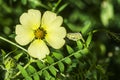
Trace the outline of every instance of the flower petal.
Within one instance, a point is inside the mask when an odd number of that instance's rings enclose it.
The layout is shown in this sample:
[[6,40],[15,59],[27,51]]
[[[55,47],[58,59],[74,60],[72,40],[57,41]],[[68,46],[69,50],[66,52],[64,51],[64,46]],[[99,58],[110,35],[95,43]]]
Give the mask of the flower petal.
[[61,16],[57,16],[56,19],[55,19],[48,25],[45,27],[55,27],[56,28],[61,26],[63,22],[63,18]]
[[46,40],[49,44],[51,46],[56,49],[60,49],[65,43],[65,41],[62,37],[61,39],[59,36],[48,35],[50,36],[46,36],[45,40],[46,38]]
[[38,28],[39,26],[40,28],[40,24],[41,14],[39,10],[35,10],[32,9],[28,10],[28,13],[23,13],[20,17],[20,23],[26,27],[28,27],[34,30]]
[[17,36],[15,38],[16,42],[20,44],[21,45],[26,45],[33,40],[34,36],[34,34],[33,30],[32,30],[28,28],[26,28],[21,25],[16,25],[16,32],[15,32]]
[[49,24],[56,19],[56,14],[50,11],[46,11],[43,15],[42,20],[42,26],[45,26]]
[[41,60],[47,56],[45,55],[48,55],[50,53],[49,50],[44,41],[38,39],[34,41],[33,41],[30,45],[28,49],[28,52],[32,57],[37,58]]
[[64,38],[66,35],[66,29],[63,27],[59,27],[57,28],[53,27],[49,27],[46,29],[47,35],[45,36],[49,36],[53,37],[51,36],[55,37],[56,36],[60,38]]

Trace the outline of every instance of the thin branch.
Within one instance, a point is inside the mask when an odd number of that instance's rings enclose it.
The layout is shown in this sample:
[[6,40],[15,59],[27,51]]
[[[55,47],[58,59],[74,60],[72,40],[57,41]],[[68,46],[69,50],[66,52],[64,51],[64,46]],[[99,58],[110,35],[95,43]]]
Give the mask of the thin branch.
[[17,47],[26,52],[27,52],[27,50],[19,45],[5,38],[1,36],[0,35],[0,39],[9,43]]

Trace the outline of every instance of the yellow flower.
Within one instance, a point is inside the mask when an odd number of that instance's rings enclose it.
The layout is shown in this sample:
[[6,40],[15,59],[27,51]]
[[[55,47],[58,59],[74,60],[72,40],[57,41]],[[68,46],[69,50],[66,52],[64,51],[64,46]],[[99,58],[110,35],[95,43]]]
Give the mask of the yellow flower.
[[64,37],[66,36],[66,31],[64,27],[61,27],[62,21],[63,23],[63,18],[60,16],[58,16],[54,13],[50,11],[46,11],[43,15],[41,19],[41,12],[39,10],[29,9],[27,13],[23,13],[20,17],[20,24],[16,25],[16,32],[15,30],[16,35],[15,39],[17,43],[19,43],[21,45],[26,45],[30,43],[30,47],[29,45],[28,50],[29,55],[35,58],[37,58],[41,60],[42,59],[46,57],[50,52],[46,44],[46,43],[52,47],[56,49],[58,49],[62,47],[65,43]]

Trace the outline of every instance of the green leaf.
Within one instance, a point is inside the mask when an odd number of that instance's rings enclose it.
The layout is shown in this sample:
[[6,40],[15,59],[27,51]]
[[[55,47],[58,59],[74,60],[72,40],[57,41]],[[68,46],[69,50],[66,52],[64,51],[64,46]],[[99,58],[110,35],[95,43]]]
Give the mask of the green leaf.
[[28,72],[32,74],[34,79],[35,80],[40,80],[39,77],[38,73],[37,72],[37,71],[33,66],[29,65],[28,68]]
[[68,3],[63,4],[58,10],[57,13],[58,13],[65,9],[68,5]]
[[58,66],[61,72],[64,72],[64,65],[61,61],[60,63],[59,61]]
[[22,68],[22,66],[18,64],[17,67],[21,72],[21,73],[23,76],[23,78],[24,76],[26,80],[32,80],[31,76],[30,78],[27,72],[24,68],[23,66]]
[[71,64],[72,61],[71,60],[68,56],[64,61],[65,63],[70,64]]
[[101,65],[97,65],[96,68],[97,69],[103,74],[105,74],[105,70],[104,69]]
[[88,21],[86,23],[85,21],[85,26],[83,27],[81,31],[83,35],[84,34],[85,35],[88,31],[90,28],[91,30],[90,26],[91,28],[91,23],[92,22]]
[[86,48],[82,49],[84,50],[81,50],[82,55],[83,54],[86,54],[90,51]]
[[74,68],[77,66],[77,62],[73,62],[69,67],[68,65],[67,72],[71,72],[73,69]]
[[37,73],[41,76],[42,76],[42,71],[38,71]]
[[100,50],[100,54],[104,56],[106,53],[106,45],[101,43],[100,45],[99,43]]
[[88,37],[86,41],[86,45],[88,48],[92,39],[92,33],[89,33]]
[[27,77],[26,75],[25,80],[32,80],[32,78],[28,76]]
[[52,57],[48,56],[45,58],[47,58],[47,62],[50,64],[54,63],[54,61]]
[[61,53],[53,52],[53,56],[57,59],[59,60],[63,58],[63,55]]
[[44,69],[43,74],[45,78],[45,80],[50,80],[51,77],[48,71],[46,69],[45,71]]
[[39,60],[35,63],[37,63],[37,65],[39,68],[40,69],[44,68],[46,65],[41,61]]
[[5,58],[6,53],[2,48],[1,50],[3,58],[4,56]]
[[33,76],[34,80],[40,80],[38,73],[37,72],[33,74]]
[[83,45],[81,41],[79,40],[77,40],[76,43],[77,43],[77,47],[78,49],[82,49],[83,47]]
[[59,80],[55,78],[56,77],[51,77],[51,79],[49,80]]
[[20,53],[15,56],[14,57],[18,62],[19,59],[23,54],[24,53]]
[[68,45],[66,45],[67,50],[69,54],[73,53],[75,51]]
[[22,4],[25,5],[27,4],[27,0],[21,0]]
[[80,52],[78,52],[74,54],[75,59],[76,58],[80,58],[82,56]]
[[56,68],[54,66],[50,66],[49,69],[51,73],[55,76],[56,76]]
[[101,20],[104,26],[108,26],[109,22],[109,20],[113,18],[114,16],[114,9],[112,3],[108,1],[103,1],[101,5],[101,16],[100,14]]

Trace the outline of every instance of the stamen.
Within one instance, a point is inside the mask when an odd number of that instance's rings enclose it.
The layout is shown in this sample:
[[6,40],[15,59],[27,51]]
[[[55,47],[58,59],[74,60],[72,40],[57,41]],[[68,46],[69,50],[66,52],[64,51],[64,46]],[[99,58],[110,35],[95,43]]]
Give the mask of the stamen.
[[35,33],[35,38],[38,39],[44,39],[45,35],[46,35],[46,31],[43,29],[37,28],[39,29],[35,30],[34,35]]

